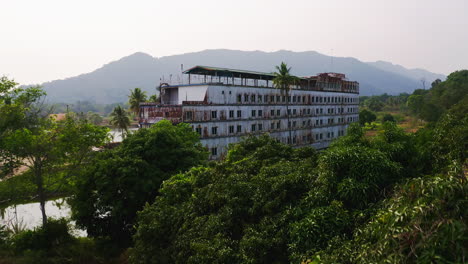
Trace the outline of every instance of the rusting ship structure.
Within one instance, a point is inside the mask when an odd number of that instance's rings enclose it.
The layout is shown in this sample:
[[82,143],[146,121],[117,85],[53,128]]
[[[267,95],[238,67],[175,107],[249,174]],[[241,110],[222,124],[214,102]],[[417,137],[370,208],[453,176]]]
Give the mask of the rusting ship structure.
[[201,66],[197,66],[183,72],[187,78],[186,83],[177,85],[165,84],[161,85],[160,102],[152,103],[141,103],[140,108],[140,123],[141,127],[147,127],[161,120],[166,119],[176,124],[182,122],[189,123],[196,132],[200,135],[201,143],[208,148],[211,154],[210,159],[218,159],[224,155],[229,144],[238,142],[244,135],[268,133],[282,142],[297,146],[310,145],[318,149],[326,148],[332,140],[346,133],[346,129],[350,123],[358,121],[359,82],[347,80],[344,74],[334,73],[322,73],[315,76],[299,78],[299,82],[291,88],[288,97],[273,85],[274,74],[241,70]]

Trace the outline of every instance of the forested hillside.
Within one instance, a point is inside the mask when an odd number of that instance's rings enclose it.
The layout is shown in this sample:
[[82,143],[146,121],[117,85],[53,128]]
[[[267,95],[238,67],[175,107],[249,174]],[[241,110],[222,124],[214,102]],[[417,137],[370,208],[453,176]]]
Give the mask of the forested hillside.
[[129,90],[138,87],[151,94],[156,93],[156,88],[162,80],[166,82],[177,83],[181,80],[181,66],[185,69],[198,65],[212,66],[268,72],[274,71],[274,66],[284,61],[294,69],[293,74],[300,76],[309,76],[324,72],[338,72],[346,74],[348,78],[359,82],[361,95],[394,94],[405,92],[410,93],[414,90],[423,87],[420,80],[424,79],[428,85],[436,79],[444,79],[443,75],[434,74],[426,71],[411,70],[391,64],[381,68],[381,64],[366,63],[352,57],[332,57],[321,54],[314,51],[296,52],[282,50],[275,52],[224,50],[207,50],[198,52],[156,58],[144,53],[136,53],[109,63],[92,72],[65,79],[48,82],[42,85],[48,94],[48,101],[56,103],[74,103],[78,101],[87,101],[100,104],[108,104],[124,102]]

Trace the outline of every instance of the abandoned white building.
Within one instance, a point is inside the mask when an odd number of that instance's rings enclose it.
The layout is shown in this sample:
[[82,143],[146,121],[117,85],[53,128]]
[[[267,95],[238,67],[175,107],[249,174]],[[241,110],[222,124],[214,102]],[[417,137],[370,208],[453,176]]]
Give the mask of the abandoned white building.
[[[209,149],[211,154],[210,159],[218,159],[225,153],[228,145],[240,141],[241,137],[252,134],[268,133],[282,142],[298,146],[310,145],[318,149],[326,148],[334,138],[344,135],[349,124],[358,121],[359,87],[358,82],[346,80],[345,75],[337,73],[323,73],[316,76],[298,78],[300,82],[289,91],[289,98],[273,85],[274,74],[267,73],[201,66],[197,66],[183,72],[188,75],[188,83],[176,85],[165,84],[161,86],[160,103],[141,103],[140,108],[140,126],[146,127],[165,119],[178,123],[182,122],[189,123],[196,132],[200,134],[201,143]],[[289,124],[288,119],[287,104],[289,109]]]

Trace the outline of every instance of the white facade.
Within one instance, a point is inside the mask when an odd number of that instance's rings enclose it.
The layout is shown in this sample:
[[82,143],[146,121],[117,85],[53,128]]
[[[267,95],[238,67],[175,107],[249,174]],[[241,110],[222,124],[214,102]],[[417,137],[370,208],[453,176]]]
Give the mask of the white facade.
[[[358,121],[358,112],[359,96],[357,90],[353,92],[318,90],[292,89],[289,94],[290,100],[288,105],[286,96],[277,89],[270,87],[227,85],[220,83],[200,84],[169,86],[162,88],[161,103],[146,103],[141,105],[141,111],[140,122],[142,126],[147,126],[166,118],[175,123],[183,122],[188,123],[199,133],[202,144],[210,150],[212,159],[217,159],[224,155],[229,144],[239,142],[242,136],[253,134],[268,133],[282,142],[298,146],[310,145],[318,149],[326,148],[332,140],[346,133],[346,129],[350,123]],[[288,124],[287,106],[290,111]],[[288,136],[291,129],[291,138]]]

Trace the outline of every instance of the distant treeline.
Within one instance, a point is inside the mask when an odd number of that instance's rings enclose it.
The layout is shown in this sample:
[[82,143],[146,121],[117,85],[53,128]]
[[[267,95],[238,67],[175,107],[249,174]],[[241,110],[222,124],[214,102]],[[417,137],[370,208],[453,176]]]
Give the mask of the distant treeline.
[[126,109],[130,108],[128,104],[123,102],[118,103],[106,104],[99,104],[89,101],[77,101],[71,104],[63,103],[59,103],[49,104],[52,108],[52,113],[56,114],[61,113],[71,112],[80,113],[85,113],[92,112],[97,113],[103,116],[108,116],[113,110],[117,106],[121,106]]
[[451,73],[444,82],[438,79],[433,82],[430,89],[417,89],[412,94],[404,93],[397,95],[392,95],[386,94],[375,96],[360,96],[360,107],[376,112],[385,111],[400,111],[428,122],[435,122],[454,105],[464,98],[468,89],[468,70],[462,70]]

